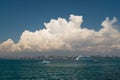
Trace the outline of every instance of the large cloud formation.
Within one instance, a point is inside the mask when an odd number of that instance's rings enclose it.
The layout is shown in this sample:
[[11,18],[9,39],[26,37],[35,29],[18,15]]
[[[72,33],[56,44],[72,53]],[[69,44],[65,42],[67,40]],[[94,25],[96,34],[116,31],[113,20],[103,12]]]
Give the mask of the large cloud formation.
[[102,23],[103,28],[98,31],[92,30],[85,28],[81,28],[81,25],[83,21],[83,17],[81,16],[70,15],[70,17],[68,21],[66,19],[62,18],[58,18],[57,20],[53,19],[48,23],[44,23],[45,27],[45,29],[34,31],[36,32],[30,32],[32,31],[25,30],[20,37],[20,39],[17,44],[11,39],[9,39],[0,44],[0,53],[8,53],[25,52],[45,52],[58,51],[56,50],[63,51],[76,51],[85,52],[102,53],[113,53],[116,51],[120,51],[120,32],[115,28],[113,27],[117,26],[115,24],[117,21],[116,17],[111,20],[107,17]]

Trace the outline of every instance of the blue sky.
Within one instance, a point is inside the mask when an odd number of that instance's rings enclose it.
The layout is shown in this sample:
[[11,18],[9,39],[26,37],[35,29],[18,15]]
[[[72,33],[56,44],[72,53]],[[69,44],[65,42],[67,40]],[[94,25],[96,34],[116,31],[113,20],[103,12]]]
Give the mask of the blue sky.
[[[118,0],[0,0],[0,57],[3,56],[10,56],[25,55],[24,53],[28,53],[29,56],[34,55],[38,55],[33,53],[35,53],[44,54],[42,53],[53,54],[63,54],[65,53],[69,55],[70,52],[73,55],[77,54],[92,55],[115,55],[120,56],[120,20],[119,22],[120,16],[120,1]],[[9,53],[15,53],[14,55],[12,54],[6,54]],[[17,53],[22,53],[24,54],[15,54]],[[5,54],[2,53],[7,53]]]
[[116,17],[119,19],[120,19],[120,10],[119,12],[120,5],[120,1],[118,0],[0,0],[0,42],[2,42],[10,38],[14,39],[15,41],[19,40],[19,38],[23,31],[26,30],[34,31],[36,30],[43,29],[44,27],[43,23],[45,22],[49,22],[51,18],[52,19],[56,19],[59,17],[66,18],[67,20],[70,14],[78,15],[82,15],[84,20],[82,27],[86,27],[90,29],[92,29],[99,30],[101,27],[101,23],[107,16],[111,18],[115,16]]

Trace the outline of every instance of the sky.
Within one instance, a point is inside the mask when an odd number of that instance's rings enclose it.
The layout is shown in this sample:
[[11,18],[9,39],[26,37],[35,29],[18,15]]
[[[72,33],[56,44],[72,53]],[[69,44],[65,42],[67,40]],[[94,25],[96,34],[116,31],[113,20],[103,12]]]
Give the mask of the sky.
[[89,55],[94,54],[105,54],[120,55],[119,50],[120,52],[120,47],[119,43],[120,41],[119,37],[120,33],[119,32],[120,28],[119,24],[120,24],[119,18],[120,20],[120,10],[119,12],[120,5],[120,1],[118,0],[65,0],[0,0],[0,55],[11,53],[20,53],[19,55],[21,55],[21,53],[26,53],[26,52],[31,53],[42,53],[46,52],[51,54],[52,53],[56,53],[56,51],[59,51],[59,54],[63,52],[63,53],[67,51],[67,53],[79,53],[83,54],[85,53]]

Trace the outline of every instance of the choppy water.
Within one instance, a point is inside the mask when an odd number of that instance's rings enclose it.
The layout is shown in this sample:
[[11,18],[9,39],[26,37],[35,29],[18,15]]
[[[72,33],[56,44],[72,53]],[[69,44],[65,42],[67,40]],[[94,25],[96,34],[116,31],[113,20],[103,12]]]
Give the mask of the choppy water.
[[108,59],[103,60],[101,59],[99,63],[95,63],[88,61],[62,61],[64,60],[60,61],[56,60],[57,61],[51,61],[51,63],[49,64],[42,64],[40,60],[0,60],[0,80],[120,80],[120,59]]

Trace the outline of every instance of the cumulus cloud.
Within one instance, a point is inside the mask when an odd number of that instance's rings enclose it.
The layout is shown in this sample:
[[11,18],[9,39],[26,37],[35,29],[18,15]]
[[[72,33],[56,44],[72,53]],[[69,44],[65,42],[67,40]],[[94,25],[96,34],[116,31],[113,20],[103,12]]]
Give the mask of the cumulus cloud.
[[36,32],[30,32],[32,31],[25,30],[20,37],[20,39],[17,44],[11,39],[9,39],[0,44],[0,53],[9,53],[14,52],[12,53],[21,52],[45,52],[58,51],[56,50],[63,51],[76,51],[85,52],[102,53],[111,53],[115,51],[116,50],[120,51],[120,32],[115,28],[114,27],[117,20],[115,17],[111,20],[107,17],[102,23],[103,28],[98,31],[92,30],[85,28],[81,28],[81,25],[83,21],[83,17],[82,16],[70,15],[70,17],[68,21],[66,19],[62,18],[58,18],[57,20],[53,19],[48,23],[44,23],[45,27],[45,29],[34,31]]

